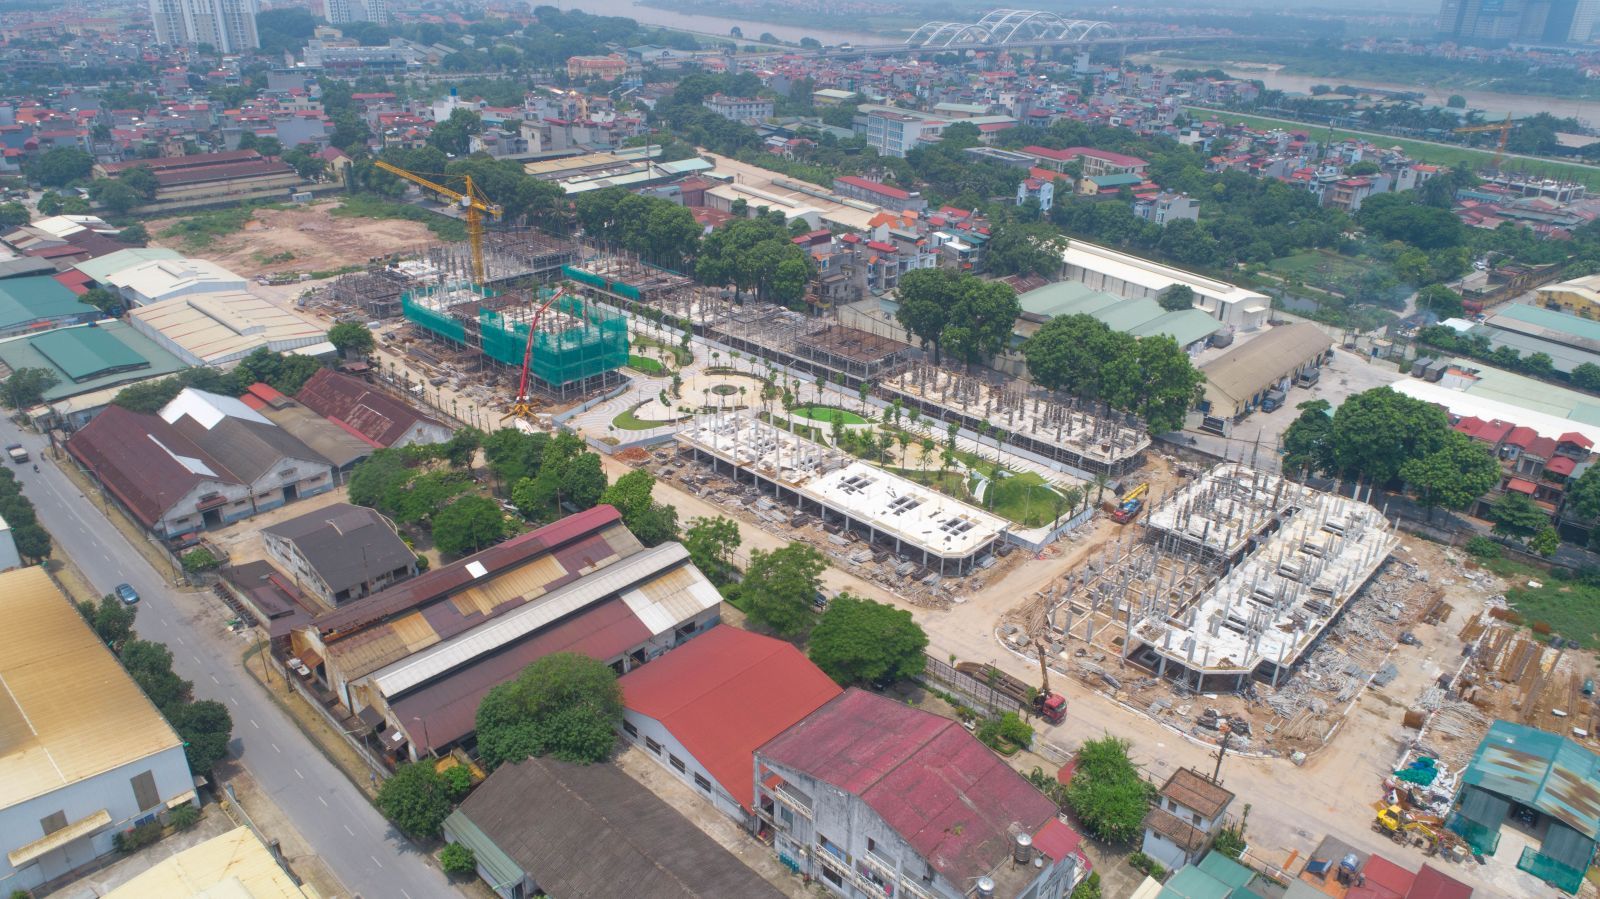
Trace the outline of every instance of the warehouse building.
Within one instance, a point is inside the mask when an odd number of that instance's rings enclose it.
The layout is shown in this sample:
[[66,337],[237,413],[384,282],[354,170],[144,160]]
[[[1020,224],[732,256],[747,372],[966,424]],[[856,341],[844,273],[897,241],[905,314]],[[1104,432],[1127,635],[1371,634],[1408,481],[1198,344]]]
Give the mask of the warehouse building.
[[184,296],[128,311],[128,324],[192,366],[230,367],[259,348],[277,352],[302,352],[309,355],[330,355],[335,351],[326,339],[326,327],[249,293],[234,291]]
[[373,388],[363,381],[324,367],[316,373],[302,387],[296,398],[308,408],[380,447],[399,447],[440,443],[450,440],[452,428],[420,412],[405,402]]
[[1018,297],[1023,313],[1018,322],[1015,335],[1024,339],[1036,332],[1042,324],[1054,318],[1082,314],[1091,316],[1113,330],[1139,337],[1164,336],[1171,338],[1192,355],[1209,346],[1212,336],[1226,329],[1225,325],[1199,309],[1167,311],[1153,298],[1128,298],[1095,290],[1080,282],[1061,281],[1022,294]]
[[1332,339],[1313,323],[1301,322],[1274,328],[1262,335],[1239,345],[1224,355],[1200,366],[1205,377],[1201,405],[1203,429],[1215,431],[1225,436],[1230,433],[1233,423],[1258,407],[1268,391],[1287,388],[1295,382],[1314,383],[1320,366],[1331,353]]
[[524,899],[531,896],[594,897],[625,894],[630,899],[708,899],[713,896],[746,899],[779,899],[783,895],[697,826],[613,764],[576,765],[547,758],[533,758],[500,767],[443,822],[444,836],[473,850],[479,876],[503,899]]
[[236,150],[224,152],[96,164],[93,175],[98,178],[112,178],[132,168],[140,167],[150,169],[158,184],[154,200],[131,211],[144,214],[271,199],[287,200],[290,194],[306,185],[290,165],[280,160],[265,157],[255,150]]
[[631,671],[620,680],[625,702],[623,732],[664,768],[692,786],[714,806],[749,830],[756,823],[753,803],[752,752],[842,692],[834,682],[790,643],[725,625],[717,625],[700,637],[653,663]]
[[89,283],[109,289],[111,275],[147,262],[166,260],[180,260],[184,258],[181,253],[174,250],[160,247],[134,247],[121,250],[75,264],[72,268],[81,274]]
[[187,388],[156,415],[142,414],[112,404],[68,440],[67,451],[133,516],[159,536],[170,538],[221,526],[333,488],[333,466],[307,446],[236,399]]
[[158,818],[170,808],[195,800],[194,784],[181,740],[45,571],[36,567],[0,574],[0,606],[7,625],[0,629],[0,682],[7,698],[0,758],[0,888],[6,891],[31,890],[113,851],[113,834]]
[[1074,239],[1063,253],[1063,278],[1083,283],[1093,289],[1128,298],[1155,298],[1174,285],[1188,286],[1194,291],[1196,307],[1220,322],[1241,331],[1251,331],[1267,326],[1271,307],[1269,298],[1262,294],[1105,247]]
[[331,607],[375,593],[417,574],[417,557],[397,533],[392,522],[373,509],[342,503],[335,503],[261,530],[263,542],[268,556],[290,574],[297,589],[314,594]]
[[0,381],[21,369],[42,369],[54,375],[57,381],[42,393],[42,407],[28,412],[38,424],[47,426],[63,424],[70,428],[80,428],[127,385],[171,375],[186,367],[184,362],[123,322],[108,320],[0,340]]
[[93,321],[102,317],[100,310],[79,301],[77,294],[54,278],[45,275],[0,279],[0,338]]
[[527,665],[552,652],[579,652],[603,661],[625,674],[718,622],[721,598],[677,542],[645,549],[622,524],[620,516],[611,506],[597,506],[344,606],[292,634],[293,653],[312,669],[314,678],[365,725],[363,735],[390,760],[416,759],[472,738],[478,702],[495,686],[515,678]]
[[209,260],[180,257],[173,259],[146,260],[110,273],[102,283],[119,295],[128,308],[150,305],[181,297],[215,293],[237,293],[246,291],[248,280]]
[[242,826],[166,857],[119,886],[102,895],[104,899],[224,899],[322,899],[311,887],[302,887],[248,826]]
[[267,384],[258,382],[249,387],[241,402],[300,440],[333,465],[337,479],[341,482],[346,480],[356,464],[370,456],[380,445],[345,425],[326,418]]

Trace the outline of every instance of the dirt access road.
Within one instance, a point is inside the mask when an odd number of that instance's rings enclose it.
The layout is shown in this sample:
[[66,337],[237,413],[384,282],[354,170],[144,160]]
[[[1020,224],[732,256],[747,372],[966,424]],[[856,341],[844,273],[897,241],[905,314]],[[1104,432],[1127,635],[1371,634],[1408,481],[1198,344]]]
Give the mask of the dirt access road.
[[329,213],[340,204],[337,200],[279,209],[257,209],[243,231],[213,239],[204,249],[188,250],[180,239],[161,237],[162,233],[185,216],[147,222],[153,246],[163,246],[212,261],[246,277],[275,273],[329,271],[351,265],[364,265],[369,259],[398,252],[417,251],[437,241],[425,225],[412,221],[359,218],[336,218]]

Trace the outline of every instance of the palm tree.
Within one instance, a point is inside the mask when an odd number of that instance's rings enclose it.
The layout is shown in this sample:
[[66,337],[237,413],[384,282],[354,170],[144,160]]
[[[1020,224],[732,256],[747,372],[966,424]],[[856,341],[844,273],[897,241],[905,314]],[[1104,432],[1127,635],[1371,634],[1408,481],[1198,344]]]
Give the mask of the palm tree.
[[919,447],[919,451],[920,470],[923,476],[924,482],[927,469],[928,458],[935,448],[934,442],[931,438],[923,437],[920,442]]
[[867,417],[867,402],[871,389],[871,385],[869,381],[863,379],[858,388],[858,392],[861,404],[863,417]]
[[1109,484],[1109,477],[1103,473],[1095,474],[1092,482],[1096,488],[1095,506],[1097,506],[1101,503],[1105,489]]
[[953,421],[948,424],[946,431],[947,436],[946,443],[947,449],[953,451],[956,446],[956,440],[960,427],[959,422]]
[[908,462],[907,453],[909,446],[912,441],[912,435],[903,430],[897,431],[897,438],[902,451],[899,467],[905,468]]

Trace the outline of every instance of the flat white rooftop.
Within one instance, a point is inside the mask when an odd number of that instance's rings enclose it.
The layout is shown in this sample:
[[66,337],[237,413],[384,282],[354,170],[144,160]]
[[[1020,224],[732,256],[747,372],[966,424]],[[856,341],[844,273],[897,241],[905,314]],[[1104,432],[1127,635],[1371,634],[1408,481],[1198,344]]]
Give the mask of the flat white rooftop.
[[808,499],[847,515],[890,537],[942,559],[963,559],[986,548],[1009,528],[1007,520],[830,448],[790,434],[764,422],[729,415],[680,432],[677,439],[730,464],[757,473]]

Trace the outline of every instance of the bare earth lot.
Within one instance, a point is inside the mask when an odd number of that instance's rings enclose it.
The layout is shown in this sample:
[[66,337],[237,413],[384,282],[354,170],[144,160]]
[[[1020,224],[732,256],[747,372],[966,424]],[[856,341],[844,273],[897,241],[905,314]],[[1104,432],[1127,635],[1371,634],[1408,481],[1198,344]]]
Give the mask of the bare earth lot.
[[[332,217],[329,212],[340,204],[335,200],[287,209],[258,209],[244,231],[215,239],[206,249],[192,252],[247,277],[270,273],[324,271],[366,263],[369,259],[401,251],[416,250],[437,241],[425,225],[411,221]],[[158,237],[184,216],[147,222],[153,246],[166,246],[187,253],[180,240]]]

